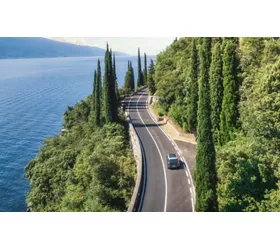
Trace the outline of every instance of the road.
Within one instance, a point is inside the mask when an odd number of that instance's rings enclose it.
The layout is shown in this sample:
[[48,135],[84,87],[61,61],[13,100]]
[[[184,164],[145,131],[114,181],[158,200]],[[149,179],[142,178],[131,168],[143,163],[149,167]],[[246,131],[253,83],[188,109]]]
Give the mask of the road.
[[166,155],[169,153],[177,153],[174,144],[152,118],[147,108],[147,100],[148,98],[147,89],[139,91],[133,96],[125,101],[126,109],[129,113],[131,119],[142,146],[142,152],[144,156],[144,189],[142,198],[140,202],[140,211],[145,212],[190,212],[194,211],[193,189],[192,182],[189,172],[186,165],[183,160],[180,168],[171,170],[167,169],[167,162]]

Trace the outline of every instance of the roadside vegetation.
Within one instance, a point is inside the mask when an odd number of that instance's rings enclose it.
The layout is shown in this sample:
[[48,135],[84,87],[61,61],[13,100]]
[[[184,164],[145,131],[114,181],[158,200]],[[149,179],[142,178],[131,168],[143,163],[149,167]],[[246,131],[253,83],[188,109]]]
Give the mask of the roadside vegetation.
[[[30,180],[30,191],[27,196],[26,202],[32,202],[32,211],[71,211],[75,212],[84,211],[93,211],[97,212],[110,211],[126,211],[130,202],[135,184],[136,176],[136,165],[130,143],[126,118],[119,108],[120,100],[123,94],[118,87],[116,72],[115,57],[107,45],[103,79],[101,73],[100,60],[94,73],[93,90],[92,94],[72,107],[68,107],[64,115],[64,125],[60,134],[52,138],[47,138],[38,155],[25,166],[25,177]],[[129,61],[128,66],[131,73],[132,65]],[[143,71],[141,79],[145,79],[145,71]]]
[[150,86],[148,79],[149,92],[157,95],[159,99],[157,108],[173,119],[184,131],[194,133],[197,143],[195,178],[196,186],[196,211],[280,211],[280,41],[273,38],[185,38],[175,39],[171,45],[157,56],[154,75]]

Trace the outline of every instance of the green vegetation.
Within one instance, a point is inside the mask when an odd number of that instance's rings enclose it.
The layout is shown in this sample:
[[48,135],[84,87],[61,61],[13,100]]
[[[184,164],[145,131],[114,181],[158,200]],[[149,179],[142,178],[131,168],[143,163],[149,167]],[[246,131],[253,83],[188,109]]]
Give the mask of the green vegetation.
[[199,94],[198,113],[197,118],[198,122],[197,131],[197,143],[196,166],[195,172],[196,190],[196,211],[202,211],[209,212],[218,210],[217,203],[217,196],[216,192],[217,178],[215,164],[215,149],[212,136],[211,115],[211,107],[209,104],[210,100],[209,83],[210,54],[211,52],[211,38],[203,38],[203,41],[199,51],[200,68],[199,81]]
[[125,95],[129,95],[133,93],[134,93],[135,89],[134,71],[131,61],[128,61],[128,68],[125,76],[125,80],[124,85],[122,91],[123,94]]
[[151,60],[148,71],[147,82],[148,87],[150,95],[154,95],[155,91],[156,91],[155,86],[155,82],[154,78],[155,76],[155,72],[154,63],[152,59]]
[[233,138],[232,135],[236,130],[238,115],[238,107],[237,109],[238,101],[239,89],[237,75],[237,64],[236,47],[235,43],[231,40],[225,40],[225,46],[223,56],[223,87],[224,89],[222,105],[222,110],[220,116],[220,124],[219,141],[221,145],[223,145]]
[[222,70],[223,68],[222,59],[221,44],[219,40],[213,46],[212,60],[209,79],[210,85],[211,107],[211,117],[213,132],[213,134],[215,142],[218,142],[218,136],[220,125],[220,116],[222,108],[223,94],[223,74]]
[[138,73],[137,86],[138,88],[144,86],[144,78],[143,73],[141,67],[141,61],[140,52],[140,48],[138,48]]
[[191,48],[190,67],[189,74],[187,80],[186,98],[187,100],[187,126],[190,131],[195,131],[197,126],[197,119],[198,97],[198,79],[199,69],[198,58],[198,54],[196,46],[196,41],[197,40],[193,39],[191,44]]
[[[280,211],[280,76],[280,41],[269,38],[182,38],[174,40],[168,48],[157,56],[155,68],[155,90],[159,98],[157,108],[172,117],[174,121],[186,131],[195,133],[197,141],[196,169],[195,173],[196,187],[196,211],[203,211],[265,211]],[[195,109],[198,101],[197,116]],[[197,127],[195,127],[195,119],[197,119]]]
[[143,85],[147,85],[147,75],[148,77],[147,62],[146,53],[144,53],[144,63],[143,78]]
[[25,169],[25,177],[30,180],[30,189],[26,201],[33,203],[32,211],[74,211],[94,211],[98,212],[109,211],[126,211],[131,200],[136,178],[136,165],[129,140],[128,125],[125,117],[118,108],[117,101],[115,61],[107,45],[105,60],[105,68],[103,86],[99,59],[94,76],[93,93],[73,107],[69,107],[64,115],[64,128],[59,135],[45,140],[43,146],[37,156],[29,162]]

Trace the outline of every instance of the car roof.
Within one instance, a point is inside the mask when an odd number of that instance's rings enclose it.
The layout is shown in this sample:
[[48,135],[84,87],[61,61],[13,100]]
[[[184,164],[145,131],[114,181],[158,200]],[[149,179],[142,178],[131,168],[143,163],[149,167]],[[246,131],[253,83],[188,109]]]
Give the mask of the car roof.
[[169,153],[171,154],[168,154],[168,158],[171,159],[176,159],[177,157],[177,155],[173,153]]

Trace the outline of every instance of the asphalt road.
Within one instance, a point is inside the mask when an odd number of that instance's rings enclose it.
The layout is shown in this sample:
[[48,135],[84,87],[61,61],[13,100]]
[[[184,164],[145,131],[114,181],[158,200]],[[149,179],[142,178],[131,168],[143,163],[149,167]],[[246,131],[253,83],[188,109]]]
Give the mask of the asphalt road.
[[154,121],[149,113],[147,109],[147,97],[148,99],[147,89],[144,89],[125,101],[127,111],[128,111],[135,129],[140,139],[144,155],[145,191],[141,203],[141,212],[191,212],[194,210],[194,206],[192,184],[190,175],[188,173],[186,164],[182,160],[181,167],[177,169],[168,170],[166,155],[169,153],[178,153],[172,142]]

